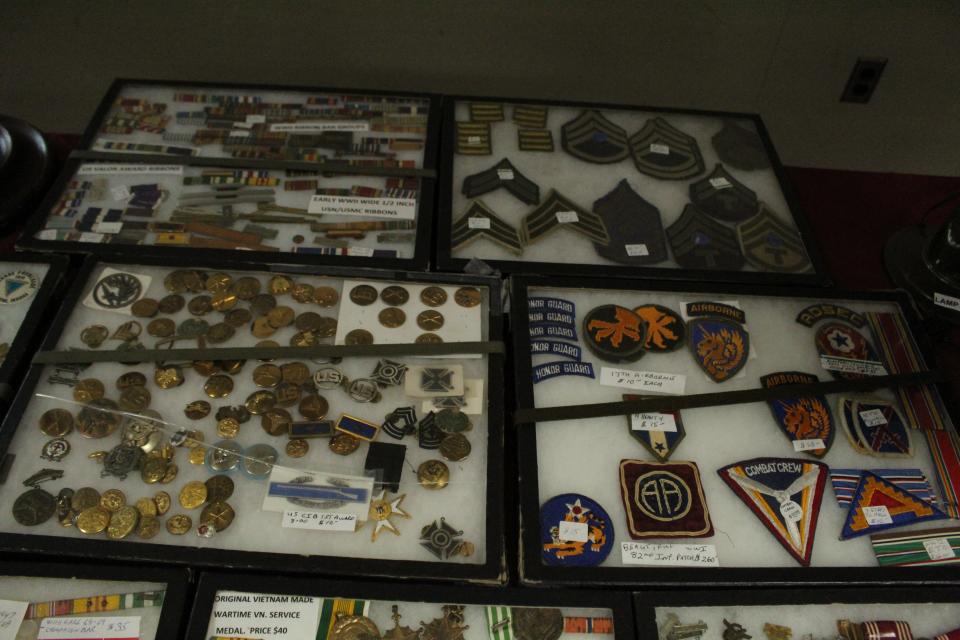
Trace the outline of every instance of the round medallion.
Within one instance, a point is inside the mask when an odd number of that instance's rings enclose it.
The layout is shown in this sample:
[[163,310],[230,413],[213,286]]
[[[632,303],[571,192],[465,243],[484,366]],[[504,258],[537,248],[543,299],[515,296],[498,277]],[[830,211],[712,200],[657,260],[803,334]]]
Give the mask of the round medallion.
[[438,286],[428,286],[421,291],[420,298],[422,303],[430,307],[438,307],[443,305],[447,300],[447,294],[445,290]]
[[376,289],[369,285],[358,285],[351,290],[349,294],[350,300],[355,304],[361,306],[366,306],[372,304],[378,300],[378,293]]
[[32,488],[21,494],[14,502],[12,509],[14,519],[23,526],[36,526],[42,524],[51,518],[55,514],[57,507],[57,498],[45,490],[38,488]]
[[130,305],[140,297],[143,291],[141,280],[132,274],[120,272],[115,272],[103,278],[95,284],[93,291],[93,299],[99,306],[110,309],[118,309]]

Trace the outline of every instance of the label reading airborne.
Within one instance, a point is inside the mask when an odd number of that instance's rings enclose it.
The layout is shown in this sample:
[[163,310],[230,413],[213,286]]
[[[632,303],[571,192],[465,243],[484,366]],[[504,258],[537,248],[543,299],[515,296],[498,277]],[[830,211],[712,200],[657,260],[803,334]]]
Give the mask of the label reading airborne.
[[313,195],[309,203],[308,212],[312,214],[340,215],[394,219],[412,220],[416,219],[416,199],[408,198],[371,198],[348,196]]

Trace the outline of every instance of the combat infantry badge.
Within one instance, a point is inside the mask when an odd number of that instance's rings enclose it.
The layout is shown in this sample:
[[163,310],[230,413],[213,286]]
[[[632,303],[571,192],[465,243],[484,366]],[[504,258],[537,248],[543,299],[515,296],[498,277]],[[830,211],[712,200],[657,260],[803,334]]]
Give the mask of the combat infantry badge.
[[776,538],[785,549],[803,566],[809,566],[828,469],[825,464],[806,460],[778,458],[757,458],[735,463],[718,470],[718,474]]

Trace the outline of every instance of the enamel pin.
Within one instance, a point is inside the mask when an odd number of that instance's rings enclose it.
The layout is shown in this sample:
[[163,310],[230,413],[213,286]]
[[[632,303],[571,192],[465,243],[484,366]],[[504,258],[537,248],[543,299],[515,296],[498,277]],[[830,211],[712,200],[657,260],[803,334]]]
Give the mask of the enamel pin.
[[735,463],[718,470],[719,475],[767,528],[787,551],[803,566],[809,566],[828,469],[825,464],[806,460],[778,458],[757,458]]

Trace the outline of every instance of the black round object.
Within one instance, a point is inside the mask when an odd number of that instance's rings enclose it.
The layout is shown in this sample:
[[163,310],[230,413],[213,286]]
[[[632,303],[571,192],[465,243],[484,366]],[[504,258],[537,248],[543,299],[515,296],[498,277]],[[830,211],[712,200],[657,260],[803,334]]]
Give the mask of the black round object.
[[52,181],[54,171],[53,160],[46,141],[41,133],[27,122],[8,116],[0,115],[0,127],[4,131],[0,136],[0,231],[5,231],[20,223],[32,213]]
[[960,311],[935,304],[935,294],[952,298],[960,298],[960,218],[959,213],[939,229],[922,226],[914,226],[902,229],[893,235],[884,246],[884,262],[889,275],[897,286],[909,292],[920,309],[925,315],[939,318],[960,325]]
[[610,304],[598,306],[587,313],[583,322],[583,338],[588,348],[600,359],[611,362],[629,362],[637,360],[643,356],[646,333],[646,328],[643,319],[628,308]]

